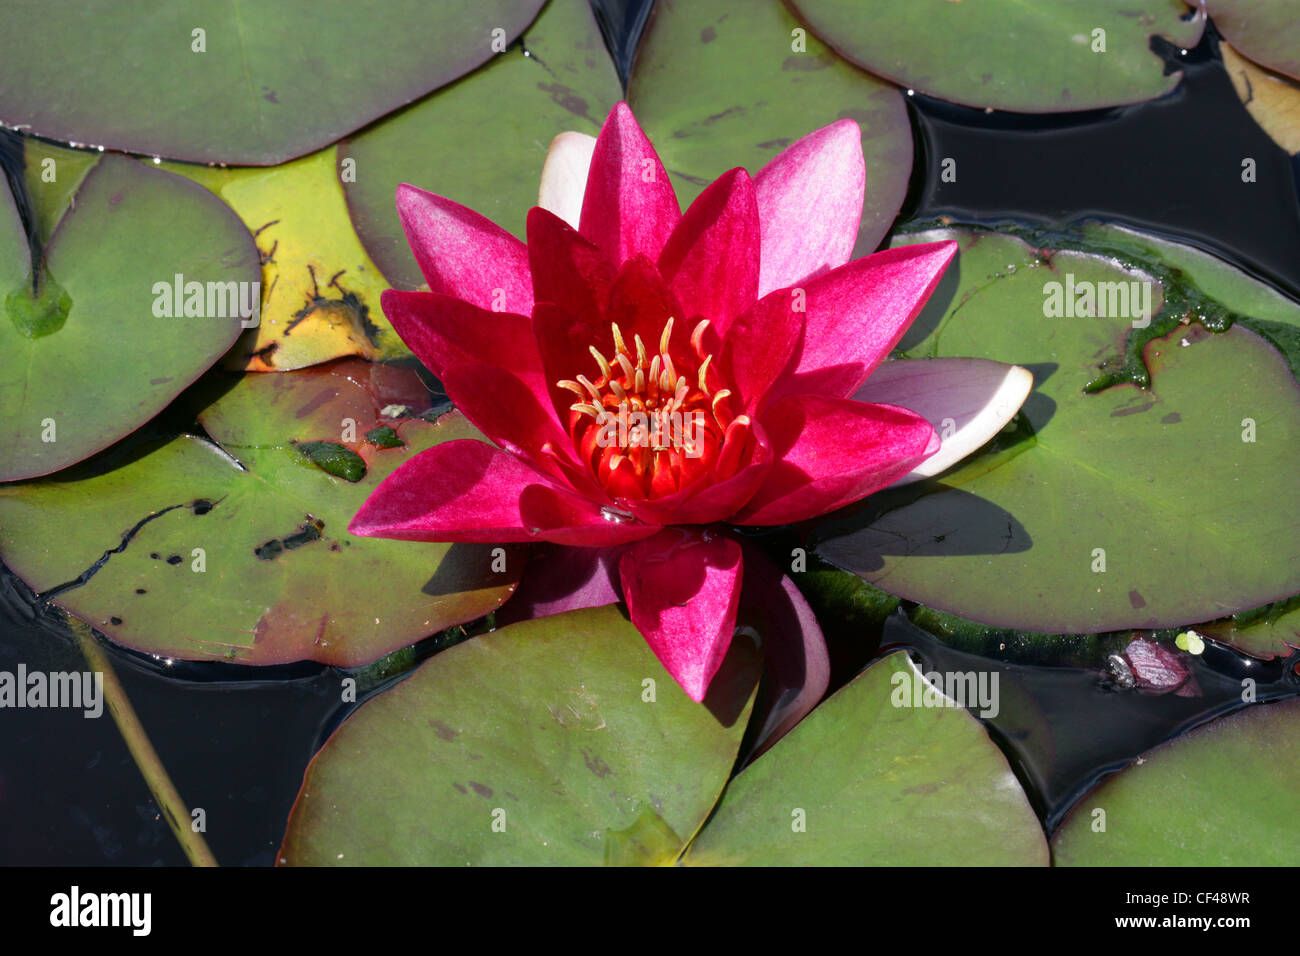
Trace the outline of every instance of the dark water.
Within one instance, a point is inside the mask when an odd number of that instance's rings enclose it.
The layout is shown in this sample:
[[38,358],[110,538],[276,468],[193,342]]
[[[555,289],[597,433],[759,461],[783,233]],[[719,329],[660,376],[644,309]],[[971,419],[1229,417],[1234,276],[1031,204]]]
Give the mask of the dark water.
[[[1122,109],[1040,118],[982,113],[915,96],[910,99],[917,137],[916,177],[901,218],[1017,219],[1048,224],[1098,215],[1199,245],[1295,296],[1300,292],[1300,227],[1295,164],[1262,133],[1239,104],[1208,37],[1195,51],[1166,51],[1188,70],[1177,92],[1158,101]],[[341,671],[313,664],[261,669],[179,662],[169,665],[132,652],[112,648],[112,657],[134,706],[184,800],[207,813],[207,841],[222,864],[270,865],[307,761],[352,706],[340,703]],[[1256,676],[1261,699],[1298,693],[1294,669],[1279,663],[1262,666],[1214,645],[1192,667],[1205,696],[1184,698],[1104,691],[1090,668],[1033,666],[966,654],[943,645],[899,616],[886,621],[882,643],[910,647],[928,668],[951,671],[997,668],[1004,697],[1017,703],[990,725],[1048,828],[1098,777],[1166,738],[1238,705],[1241,676]],[[85,720],[77,710],[7,710],[0,736],[0,864],[181,864],[185,862],[109,715]],[[85,662],[57,612],[43,606],[6,570],[0,570],[0,669],[82,670]],[[624,74],[649,5],[645,0],[592,0]],[[957,183],[941,183],[938,173],[943,157],[958,159]],[[1257,183],[1240,183],[1241,159],[1257,159]]]

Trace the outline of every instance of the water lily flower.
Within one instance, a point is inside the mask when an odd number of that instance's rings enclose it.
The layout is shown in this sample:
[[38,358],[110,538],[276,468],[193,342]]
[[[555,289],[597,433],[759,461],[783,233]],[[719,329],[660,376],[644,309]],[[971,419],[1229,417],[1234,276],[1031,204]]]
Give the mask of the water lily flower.
[[551,542],[545,568],[531,566],[511,606],[541,613],[620,600],[664,667],[693,700],[703,700],[740,623],[760,617],[765,628],[794,634],[768,646],[767,733],[778,733],[803,715],[827,687],[826,647],[811,611],[789,578],[729,529],[790,524],[833,512],[893,483],[934,475],[985,442],[1015,414],[1033,382],[1026,371],[984,360],[884,361],[922,309],[958,248],[952,241],[905,246],[850,261],[863,205],[865,174],[859,127],[845,118],[787,146],[753,178],[742,167],[725,172],[682,212],[668,174],[627,104],[612,109],[597,138],[564,133],[547,155],[538,205],[527,212],[527,243],[449,199],[403,184],[396,193],[399,215],[430,292],[387,291],[381,306],[402,339],[442,382],[453,404],[495,444],[451,440],[415,456],[376,489],[349,526],[353,534],[437,542]]

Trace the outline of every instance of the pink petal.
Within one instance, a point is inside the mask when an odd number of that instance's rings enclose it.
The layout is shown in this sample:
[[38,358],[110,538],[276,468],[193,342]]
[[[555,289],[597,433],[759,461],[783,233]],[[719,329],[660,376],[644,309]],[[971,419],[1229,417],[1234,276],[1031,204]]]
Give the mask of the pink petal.
[[639,126],[627,104],[620,102],[614,106],[601,129],[592,157],[580,219],[580,232],[601,249],[616,266],[635,254],[643,254],[654,262],[681,217],[679,205],[669,178],[652,145]]
[[596,141],[595,137],[583,133],[569,131],[558,134],[552,141],[544,163],[539,190],[538,206],[551,212],[576,229],[579,224],[587,178]]
[[491,312],[454,297],[431,293],[385,290],[381,297],[381,307],[401,339],[440,380],[447,366],[470,361],[480,361],[507,369],[523,380],[540,400],[550,402],[540,355],[533,332],[531,318],[507,312]]
[[844,506],[896,481],[939,447],[938,435],[924,418],[904,408],[812,395],[786,397],[766,410],[761,419],[778,460],[760,490],[732,523],[751,525],[780,525],[813,518]]
[[[769,401],[791,394],[817,394],[840,398],[850,396],[896,345],[925,304],[957,250],[957,244],[950,240],[889,249],[854,261],[807,283],[804,288],[806,312],[802,348],[792,366],[773,387]],[[798,309],[797,290],[790,294]]]
[[443,443],[421,452],[398,468],[373,491],[349,524],[348,531],[353,535],[420,541],[455,542],[511,542],[531,540],[520,514],[519,499],[528,486],[545,481],[536,471],[511,456],[487,444],[470,438]]
[[797,285],[821,273],[839,267],[849,260],[856,242],[864,198],[865,170],[859,126],[846,118],[812,132],[784,149],[761,170],[755,181],[762,232],[762,265],[758,293],[759,297],[779,288]]
[[745,570],[737,626],[752,628],[761,636],[764,653],[764,680],[754,708],[753,722],[758,728],[751,760],[772,746],[815,707],[827,690],[830,678],[830,660],[823,634],[813,611],[791,579],[775,566],[761,549],[752,545],[744,545]]
[[887,361],[877,368],[863,386],[852,397],[858,401],[899,405],[912,410],[926,418],[940,435],[942,447],[895,484],[905,484],[941,473],[982,447],[1016,416],[1033,387],[1033,375],[1024,368],[984,359],[968,358],[938,358]]
[[[527,216],[528,250],[533,281],[534,302],[558,305],[573,315],[583,317],[594,325],[599,325],[616,271],[598,248],[580,235],[577,230],[546,210],[534,207]],[[571,378],[575,372],[570,372],[562,377]]]
[[724,659],[733,634],[742,579],[742,554],[740,546],[728,537],[678,529],[668,529],[630,546],[622,555],[619,564],[622,585],[632,623],[636,626],[662,664],[693,701],[703,701],[711,680]]
[[621,547],[603,548],[573,547],[549,544],[540,544],[529,549],[528,562],[518,589],[496,613],[495,620],[498,626],[583,608],[602,606],[622,601],[622,594],[618,583],[617,564],[622,551]]
[[532,308],[532,286],[526,248],[522,242],[481,215],[448,199],[403,183],[397,190],[397,208],[410,245],[431,292],[451,295],[485,309],[528,315]]
[[759,220],[754,185],[745,169],[738,168],[725,173],[703,191],[688,209],[669,238],[658,260],[659,271],[687,311],[687,316],[708,318],[723,328],[755,302],[759,273]]
[[761,299],[748,311],[735,319],[727,329],[719,357],[721,376],[733,390],[745,414],[754,415],[765,399],[770,389],[790,363],[791,356],[801,347],[800,341],[803,331],[803,315],[793,311],[794,300],[787,290],[778,290]]
[[575,459],[571,440],[557,420],[553,408],[541,401],[521,379],[508,371],[485,363],[471,361],[444,367],[441,380],[454,405],[481,431],[502,449],[530,463],[540,471],[582,491],[596,494],[595,483]]
[[519,505],[525,526],[538,538],[560,544],[583,547],[604,547],[631,542],[651,536],[659,530],[658,526],[623,517],[615,518],[598,504],[574,494],[541,484],[536,484],[524,489]]

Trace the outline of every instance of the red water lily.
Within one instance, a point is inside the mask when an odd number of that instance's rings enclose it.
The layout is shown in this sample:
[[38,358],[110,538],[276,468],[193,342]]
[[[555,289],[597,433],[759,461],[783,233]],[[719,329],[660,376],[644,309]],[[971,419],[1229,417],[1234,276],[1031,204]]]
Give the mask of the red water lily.
[[[951,240],[901,247],[850,262],[862,208],[865,174],[858,126],[844,119],[794,142],[752,178],[741,167],[722,174],[682,213],[668,174],[626,104],[617,105],[597,137],[557,138],[543,178],[543,202],[572,220],[540,206],[528,211],[526,245],[482,216],[445,198],[403,185],[396,196],[400,217],[430,292],[385,292],[381,306],[402,339],[440,379],[453,402],[494,444],[452,440],[417,455],[378,487],[349,526],[353,534],[438,542],[546,541],[563,546],[550,563],[568,584],[532,583],[527,601],[546,610],[621,599],[657,657],[693,700],[701,700],[729,648],[744,590],[771,620],[786,618],[805,636],[807,651],[790,651],[803,682],[792,692],[802,701],[824,691],[827,667],[815,621],[792,584],[726,527],[781,525],[817,517],[909,476],[940,449],[935,414],[854,397],[921,310],[957,249]],[[980,399],[957,413],[963,426],[986,415],[990,390],[976,388]],[[950,369],[920,392],[971,381]],[[892,375],[900,393],[918,392],[915,374]],[[1011,411],[992,416],[999,428],[1020,404],[993,387]]]

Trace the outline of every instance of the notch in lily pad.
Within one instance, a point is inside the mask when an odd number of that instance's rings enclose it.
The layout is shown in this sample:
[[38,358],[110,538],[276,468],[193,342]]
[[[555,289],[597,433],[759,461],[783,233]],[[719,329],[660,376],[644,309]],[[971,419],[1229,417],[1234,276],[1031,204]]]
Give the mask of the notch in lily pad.
[[403,447],[404,443],[393,428],[387,425],[380,425],[368,431],[365,436],[370,443],[380,448],[388,448]]
[[312,441],[299,444],[298,449],[306,458],[327,473],[354,483],[365,477],[367,467],[363,458],[355,452],[336,442],[320,441]]
[[19,332],[29,339],[36,339],[56,332],[63,327],[72,306],[72,299],[65,289],[55,281],[48,271],[43,269],[35,283],[30,277],[6,296],[5,307],[7,314]]

